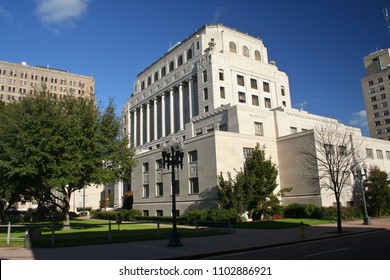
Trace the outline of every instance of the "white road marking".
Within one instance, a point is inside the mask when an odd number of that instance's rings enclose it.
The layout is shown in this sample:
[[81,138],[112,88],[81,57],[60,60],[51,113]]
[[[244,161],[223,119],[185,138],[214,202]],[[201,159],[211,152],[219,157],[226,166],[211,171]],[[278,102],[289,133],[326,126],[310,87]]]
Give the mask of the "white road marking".
[[318,253],[307,255],[304,256],[306,257],[310,257],[324,254],[331,253],[335,252],[348,250],[352,248],[351,247],[347,247],[345,248],[341,248],[339,249],[326,251]]

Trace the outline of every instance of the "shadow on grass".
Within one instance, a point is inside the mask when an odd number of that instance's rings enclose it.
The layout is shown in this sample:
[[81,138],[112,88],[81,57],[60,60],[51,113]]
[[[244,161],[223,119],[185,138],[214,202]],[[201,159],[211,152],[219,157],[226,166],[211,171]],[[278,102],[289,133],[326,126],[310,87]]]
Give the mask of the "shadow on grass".
[[[259,229],[268,230],[281,229],[296,228],[300,227],[300,223],[292,222],[269,221],[254,221],[252,222],[247,222],[234,224],[235,229],[236,228],[251,229]],[[309,224],[303,223],[305,227],[309,227],[311,225]]]

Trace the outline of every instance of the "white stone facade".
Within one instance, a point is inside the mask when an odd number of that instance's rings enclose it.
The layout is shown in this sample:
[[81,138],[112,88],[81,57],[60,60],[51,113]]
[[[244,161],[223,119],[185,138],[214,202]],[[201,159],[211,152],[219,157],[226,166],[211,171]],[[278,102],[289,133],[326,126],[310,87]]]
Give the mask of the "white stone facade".
[[[302,174],[302,166],[296,162],[298,147],[303,145],[301,140],[313,134],[313,129],[322,123],[330,122],[343,127],[334,120],[291,108],[289,81],[287,75],[276,67],[275,62],[269,62],[266,48],[261,40],[222,25],[217,24],[204,26],[182,42],[178,44],[137,76],[133,93],[122,109],[123,133],[129,137],[137,149],[136,157],[137,165],[133,173],[131,188],[134,194],[134,208],[144,211],[144,215],[171,215],[171,188],[170,171],[162,168],[160,146],[173,136],[183,139],[185,147],[184,167],[178,171],[179,192],[176,199],[179,214],[183,214],[187,209],[217,207],[218,201],[216,187],[218,174],[229,172],[242,168],[246,153],[253,149],[257,143],[266,147],[266,152],[279,167],[278,188],[292,187],[293,191],[283,200],[284,204],[297,202],[328,206],[334,205],[334,198],[318,186],[314,186],[302,180],[297,174]],[[353,137],[359,138],[367,148],[383,151],[384,159],[370,158],[367,163],[376,165],[390,172],[390,146],[388,142],[362,137],[359,129],[349,128],[353,131]],[[342,205],[351,205],[352,195],[347,187],[342,197]]]

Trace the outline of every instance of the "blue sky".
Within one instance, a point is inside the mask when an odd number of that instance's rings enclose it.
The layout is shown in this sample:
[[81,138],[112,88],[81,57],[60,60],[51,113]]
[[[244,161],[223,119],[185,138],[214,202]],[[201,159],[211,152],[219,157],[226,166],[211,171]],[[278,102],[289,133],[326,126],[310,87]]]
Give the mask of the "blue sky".
[[261,38],[268,49],[269,59],[275,61],[280,70],[288,73],[293,106],[298,108],[305,102],[304,109],[311,113],[337,118],[340,122],[362,128],[364,134],[368,134],[363,112],[364,106],[360,81],[364,74],[363,57],[378,49],[390,47],[390,36],[382,11],[390,4],[390,0],[325,0],[321,1],[307,0],[200,0],[196,1],[180,0],[13,0],[0,0],[0,60],[20,63],[25,61],[32,65],[47,65],[83,75],[95,76],[97,99],[105,104],[110,96],[114,99],[119,111],[131,94],[136,75],[164,54],[170,45],[183,40],[205,24],[217,22]]

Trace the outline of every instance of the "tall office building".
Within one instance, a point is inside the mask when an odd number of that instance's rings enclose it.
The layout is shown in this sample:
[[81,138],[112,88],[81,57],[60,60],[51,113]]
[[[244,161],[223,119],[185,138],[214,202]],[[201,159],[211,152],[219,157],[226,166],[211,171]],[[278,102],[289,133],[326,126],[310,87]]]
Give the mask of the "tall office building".
[[364,64],[366,75],[361,81],[367,115],[370,137],[386,140],[390,140],[390,82],[390,49],[385,49],[374,52],[364,58]]
[[6,102],[19,101],[25,96],[34,94],[35,91],[39,91],[45,89],[59,98],[63,98],[64,96],[71,95],[78,97],[91,98],[95,99],[95,82],[93,77],[89,76],[84,76],[70,73],[67,71],[48,67],[36,66],[30,66],[25,62],[19,63],[21,64],[0,61],[0,101]]
[[[189,209],[218,207],[217,175],[240,170],[243,166],[245,159],[257,144],[266,147],[265,153],[278,167],[278,190],[285,188],[293,188],[282,200],[282,204],[301,203],[311,203],[320,206],[330,206],[335,204],[335,199],[331,192],[322,186],[329,184],[318,174],[322,171],[309,171],[317,174],[309,174],[302,151],[309,146],[317,146],[315,130],[318,126],[331,124],[340,128],[340,131],[348,131],[355,142],[363,142],[362,153],[367,153],[367,165],[376,165],[385,170],[390,171],[390,143],[362,136],[359,129],[346,126],[333,119],[315,115],[291,107],[290,90],[288,76],[277,68],[275,61],[269,61],[267,50],[262,40],[219,24],[213,24],[204,26],[180,43],[176,44],[164,55],[138,74],[132,94],[122,109],[123,133],[129,137],[136,148],[137,165],[134,169],[131,184],[134,200],[134,208],[143,211],[144,215],[158,216],[171,214],[171,178],[163,167],[160,146],[174,138],[182,139],[184,144],[183,168],[176,171],[176,193],[177,209],[179,216]],[[352,186],[354,181],[352,175],[340,198],[343,206],[354,205]],[[317,182],[305,180],[304,177],[319,177]]]

